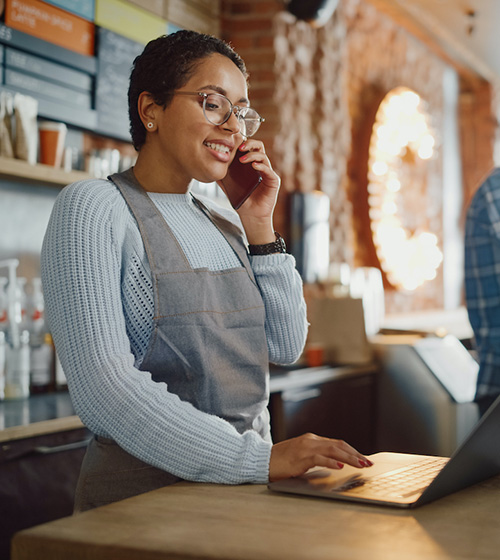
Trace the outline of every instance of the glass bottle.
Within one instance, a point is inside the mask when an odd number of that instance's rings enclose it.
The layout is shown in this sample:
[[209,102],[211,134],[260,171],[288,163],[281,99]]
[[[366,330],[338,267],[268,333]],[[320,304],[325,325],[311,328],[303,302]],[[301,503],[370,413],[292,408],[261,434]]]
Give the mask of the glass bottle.
[[44,333],[42,341],[34,345],[30,343],[31,350],[30,353],[30,394],[36,394],[50,392],[55,389],[55,373],[54,364],[55,352],[52,337],[49,333]]
[[55,382],[57,391],[67,391],[68,387],[67,383],[67,379],[56,351],[55,358]]
[[5,333],[0,330],[0,401],[4,400],[5,396],[5,376],[6,370],[5,372],[6,360],[6,348]]
[[6,349],[6,365],[5,388],[5,400],[28,398],[30,393],[30,358],[29,331],[23,329],[19,336],[19,342],[17,345],[7,344]]
[[52,391],[55,387],[54,374],[54,348],[52,338],[48,332],[46,326],[44,312],[45,308],[41,280],[40,278],[35,277],[32,282],[32,290],[28,300],[28,326],[30,334],[30,391],[32,394]]
[[8,300],[6,288],[8,280],[6,277],[0,277],[0,331],[6,333],[8,328]]

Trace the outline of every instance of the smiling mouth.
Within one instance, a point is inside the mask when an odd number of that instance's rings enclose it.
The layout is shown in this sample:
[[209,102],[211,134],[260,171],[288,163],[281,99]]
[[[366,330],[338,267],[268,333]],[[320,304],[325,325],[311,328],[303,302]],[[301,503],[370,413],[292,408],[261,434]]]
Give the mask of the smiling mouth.
[[226,154],[230,154],[231,150],[228,146],[211,142],[204,142],[204,145],[215,151]]

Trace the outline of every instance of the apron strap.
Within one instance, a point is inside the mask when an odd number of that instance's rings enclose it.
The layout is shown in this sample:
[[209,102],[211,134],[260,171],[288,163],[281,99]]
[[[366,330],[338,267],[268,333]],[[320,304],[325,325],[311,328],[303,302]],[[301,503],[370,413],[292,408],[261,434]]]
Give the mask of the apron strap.
[[[137,180],[131,168],[124,172],[111,175],[108,179],[112,181],[119,189],[136,220],[144,243],[152,274],[156,275],[167,271],[172,273],[189,271],[193,270],[173,232],[147,193]],[[178,251],[170,252],[164,250],[164,245],[161,241],[167,234]]]
[[243,239],[244,239],[243,233],[240,228],[212,209],[208,208],[205,204],[191,193],[192,198],[199,207],[216,226],[225,237],[237,255],[253,283],[257,286],[254,274],[250,262],[247,249]]

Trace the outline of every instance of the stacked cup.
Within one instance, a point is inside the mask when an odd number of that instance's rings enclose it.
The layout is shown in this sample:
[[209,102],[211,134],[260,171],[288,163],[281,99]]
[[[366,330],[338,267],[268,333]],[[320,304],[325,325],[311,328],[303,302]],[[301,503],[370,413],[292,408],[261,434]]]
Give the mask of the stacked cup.
[[40,163],[53,166],[57,168],[61,167],[64,149],[67,128],[65,124],[60,122],[46,121],[41,121],[38,126],[39,130],[40,146]]

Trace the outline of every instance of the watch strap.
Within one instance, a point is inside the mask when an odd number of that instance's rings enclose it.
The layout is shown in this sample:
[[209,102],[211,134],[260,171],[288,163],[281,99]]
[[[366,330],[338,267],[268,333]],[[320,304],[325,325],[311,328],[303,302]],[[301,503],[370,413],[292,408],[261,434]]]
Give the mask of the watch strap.
[[284,240],[278,232],[275,232],[276,240],[273,242],[267,244],[257,245],[252,245],[250,243],[248,247],[250,255],[266,255],[280,253],[286,253],[286,245]]

